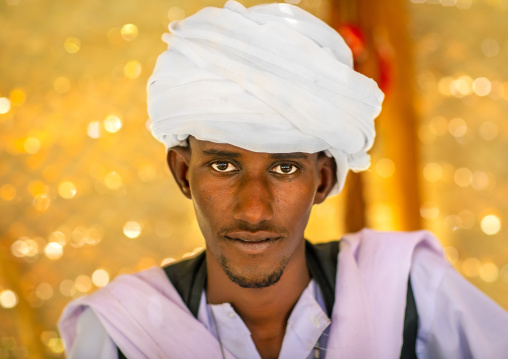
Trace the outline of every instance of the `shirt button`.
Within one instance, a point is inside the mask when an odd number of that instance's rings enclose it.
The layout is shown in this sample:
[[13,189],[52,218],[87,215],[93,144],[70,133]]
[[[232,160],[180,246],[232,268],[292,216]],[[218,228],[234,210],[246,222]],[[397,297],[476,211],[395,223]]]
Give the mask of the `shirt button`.
[[320,324],[317,318],[317,317],[314,316],[312,319],[312,321],[316,328],[320,328],[321,325]]

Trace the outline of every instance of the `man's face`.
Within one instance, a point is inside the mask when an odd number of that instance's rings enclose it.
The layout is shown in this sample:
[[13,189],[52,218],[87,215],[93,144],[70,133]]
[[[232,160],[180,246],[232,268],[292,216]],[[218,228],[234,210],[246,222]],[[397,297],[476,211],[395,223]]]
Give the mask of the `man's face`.
[[254,288],[266,287],[277,282],[297,250],[303,251],[303,235],[313,204],[323,201],[327,194],[322,193],[323,161],[331,160],[317,154],[294,153],[280,154],[256,153],[230,145],[197,140],[190,137],[190,153],[186,154],[188,168],[184,176],[188,183],[188,196],[192,198],[198,222],[205,239],[207,248],[231,280],[243,287]]

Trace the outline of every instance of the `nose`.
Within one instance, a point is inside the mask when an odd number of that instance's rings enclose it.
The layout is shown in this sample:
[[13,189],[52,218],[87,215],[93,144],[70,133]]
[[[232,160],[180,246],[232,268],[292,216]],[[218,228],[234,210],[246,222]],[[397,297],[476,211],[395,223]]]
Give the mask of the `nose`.
[[238,184],[235,195],[235,205],[233,213],[233,218],[252,224],[258,224],[262,222],[273,218],[273,206],[272,208],[273,198],[272,191],[267,179],[261,175],[259,176],[245,176]]

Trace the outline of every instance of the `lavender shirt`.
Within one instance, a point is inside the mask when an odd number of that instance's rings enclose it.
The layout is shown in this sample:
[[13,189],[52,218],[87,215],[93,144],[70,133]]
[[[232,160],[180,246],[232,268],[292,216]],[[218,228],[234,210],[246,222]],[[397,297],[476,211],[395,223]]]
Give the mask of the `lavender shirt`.
[[[428,232],[380,232],[364,230],[356,234],[346,235],[341,243],[335,304],[331,318],[327,318],[319,299],[320,293],[312,281],[303,293],[289,318],[280,358],[306,358],[312,355],[314,345],[324,331],[328,339],[325,354],[326,358],[398,358],[401,347],[407,276],[409,272],[420,319],[416,347],[418,358],[483,358],[508,358],[508,314],[458,274],[444,259],[440,245]],[[220,347],[210,320],[209,307],[202,301],[198,320],[194,319],[173,288],[167,288],[167,278],[159,267],[132,275],[120,277],[105,288],[91,295],[72,302],[64,311],[59,327],[66,343],[70,358],[115,358],[116,342],[128,358],[156,358],[193,357],[221,358]],[[259,358],[247,327],[228,303],[212,306],[218,325],[227,358]]]

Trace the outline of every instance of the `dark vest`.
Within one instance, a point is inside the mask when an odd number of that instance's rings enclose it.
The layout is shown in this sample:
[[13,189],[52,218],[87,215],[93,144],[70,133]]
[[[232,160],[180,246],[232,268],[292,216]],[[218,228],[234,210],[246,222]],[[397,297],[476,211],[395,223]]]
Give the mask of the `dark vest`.
[[[197,319],[202,292],[205,288],[207,275],[206,270],[206,260],[205,253],[203,252],[195,257],[171,264],[163,268],[167,276],[193,315]],[[306,240],[306,260],[310,275],[319,286],[322,292],[328,316],[331,317],[335,296],[336,279],[339,245],[339,241],[317,244],[312,244]],[[416,342],[418,323],[418,314],[409,277],[403,330],[403,343],[400,356],[401,359],[416,359]],[[119,359],[127,358],[118,348]]]

